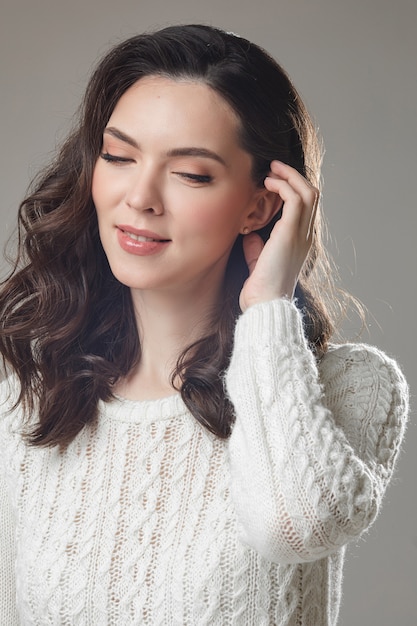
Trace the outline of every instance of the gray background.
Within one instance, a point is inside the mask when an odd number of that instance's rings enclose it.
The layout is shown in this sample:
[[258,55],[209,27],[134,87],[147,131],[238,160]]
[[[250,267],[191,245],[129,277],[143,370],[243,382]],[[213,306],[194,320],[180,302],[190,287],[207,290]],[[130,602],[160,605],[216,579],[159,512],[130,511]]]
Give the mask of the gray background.
[[[415,200],[417,171],[417,4],[415,0],[210,0],[195,2],[190,0],[0,0],[0,73],[1,103],[0,127],[1,217],[0,245],[14,229],[16,208],[32,175],[48,160],[57,142],[63,137],[80,98],[93,63],[115,42],[143,30],[181,22],[206,22],[237,32],[266,48],[286,67],[305,99],[320,128],[326,148],[324,168],[324,205],[333,238],[331,246],[345,286],[363,301],[370,311],[369,330],[362,337],[398,358],[413,389],[416,369],[416,327],[417,209]],[[383,512],[369,534],[349,549],[340,626],[415,626],[417,619],[416,415],[414,410],[394,482],[388,492]]]

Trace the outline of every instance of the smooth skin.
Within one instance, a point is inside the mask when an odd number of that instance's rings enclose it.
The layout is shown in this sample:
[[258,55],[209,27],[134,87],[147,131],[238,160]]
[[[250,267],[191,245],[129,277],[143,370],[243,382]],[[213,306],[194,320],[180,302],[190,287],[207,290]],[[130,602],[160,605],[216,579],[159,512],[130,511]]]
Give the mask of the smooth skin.
[[[318,193],[299,173],[285,164],[275,161],[262,189],[256,186],[251,177],[251,156],[241,148],[238,139],[239,122],[234,112],[224,100],[205,84],[193,81],[176,81],[162,77],[147,77],[134,84],[119,100],[104,131],[102,151],[94,171],[92,193],[97,212],[101,240],[114,276],[131,289],[142,349],[140,363],[126,380],[118,384],[115,392],[134,400],[158,398],[174,392],[169,377],[179,354],[193,341],[205,332],[210,312],[218,303],[228,256],[238,235],[248,229],[251,233],[244,237],[244,249],[250,272],[239,299],[242,311],[257,303],[281,297],[291,297],[312,240],[312,224]],[[140,255],[129,253],[129,246],[135,247],[139,233],[153,233],[166,242],[156,253]],[[284,203],[283,213],[265,246],[259,236],[252,232],[267,224]],[[121,233],[128,246],[120,246]]]

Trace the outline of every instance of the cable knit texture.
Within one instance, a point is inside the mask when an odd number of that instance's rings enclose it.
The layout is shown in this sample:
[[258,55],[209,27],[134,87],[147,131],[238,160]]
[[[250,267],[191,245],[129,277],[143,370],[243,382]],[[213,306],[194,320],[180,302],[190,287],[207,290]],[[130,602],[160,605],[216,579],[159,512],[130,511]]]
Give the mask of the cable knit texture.
[[[6,413],[8,383],[2,384],[1,477],[5,484],[1,492],[1,590],[0,623],[4,626],[21,625],[88,626],[158,625],[169,626],[329,626],[337,623],[345,543],[361,534],[376,517],[397,456],[407,413],[407,386],[395,362],[376,349],[361,345],[333,346],[318,365],[305,342],[300,314],[291,302],[280,300],[251,307],[237,322],[234,350],[225,383],[236,410],[236,421],[231,438],[224,442],[203,429],[186,409],[178,395],[156,401],[136,402],[119,399],[100,405],[100,418],[93,428],[85,428],[63,454],[56,449],[30,448],[22,442],[20,410]],[[17,605],[20,621],[13,614]]]

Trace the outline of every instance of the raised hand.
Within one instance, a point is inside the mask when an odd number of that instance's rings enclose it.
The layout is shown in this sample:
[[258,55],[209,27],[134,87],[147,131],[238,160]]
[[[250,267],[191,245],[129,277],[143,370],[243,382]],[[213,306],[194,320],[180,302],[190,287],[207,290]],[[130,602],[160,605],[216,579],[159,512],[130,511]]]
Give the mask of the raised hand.
[[283,203],[282,217],[275,225],[265,246],[259,234],[253,233],[244,236],[243,247],[250,274],[243,287],[240,296],[240,306],[243,312],[251,305],[281,297],[292,298],[300,272],[306,259],[313,240],[314,221],[319,199],[319,191],[314,187],[295,169],[279,161],[272,161],[270,173],[264,182],[266,189],[279,197]]

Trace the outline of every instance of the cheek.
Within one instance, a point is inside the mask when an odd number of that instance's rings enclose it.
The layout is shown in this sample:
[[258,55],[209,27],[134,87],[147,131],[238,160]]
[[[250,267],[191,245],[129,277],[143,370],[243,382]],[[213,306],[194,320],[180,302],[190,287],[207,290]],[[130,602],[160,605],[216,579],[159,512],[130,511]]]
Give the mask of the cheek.
[[229,237],[233,231],[233,220],[230,219],[227,206],[219,203],[202,204],[195,205],[192,211],[185,215],[183,221],[184,229],[193,234],[205,243],[212,241],[213,237],[220,238]]
[[236,189],[230,192],[216,197],[205,199],[202,204],[198,205],[189,217],[190,223],[200,230],[207,233],[215,233],[219,236],[225,235],[225,237],[236,236],[240,229],[245,210],[244,208],[247,202],[247,198],[236,192]]
[[91,189],[92,198],[95,205],[97,209],[101,204],[102,187],[101,176],[99,168],[96,166],[93,173]]
[[97,163],[93,173],[91,189],[92,197],[95,205],[98,210],[102,206],[107,207],[117,198],[118,198],[123,191],[121,181],[110,172],[108,168],[104,167],[101,163]]

